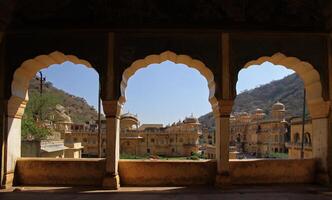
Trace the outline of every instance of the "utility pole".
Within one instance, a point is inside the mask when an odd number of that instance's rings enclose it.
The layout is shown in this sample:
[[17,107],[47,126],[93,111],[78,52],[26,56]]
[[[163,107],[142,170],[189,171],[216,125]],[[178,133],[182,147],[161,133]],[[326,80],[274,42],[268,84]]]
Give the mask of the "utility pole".
[[[42,97],[43,91],[43,85],[46,80],[46,79],[45,75],[44,77],[42,71],[39,71],[39,73],[40,77],[35,77],[37,78],[35,79],[40,81],[40,92],[39,90],[40,94],[40,98]],[[43,111],[39,110],[39,114],[38,112],[40,120],[42,120],[42,112]]]
[[304,91],[303,98],[303,108],[302,123],[302,136],[301,151],[301,159],[304,159],[304,142],[305,140],[304,135],[305,129],[304,131],[305,127],[305,118],[306,102],[306,91],[304,88],[303,93]]
[[101,129],[101,102],[100,104],[101,91],[100,82],[99,84],[98,99],[98,157],[101,158],[102,156],[102,144]]
[[35,77],[37,78],[35,79],[40,81],[40,94],[42,97],[43,91],[43,85],[46,80],[46,77],[44,77],[42,71],[39,71],[39,73],[40,77]]

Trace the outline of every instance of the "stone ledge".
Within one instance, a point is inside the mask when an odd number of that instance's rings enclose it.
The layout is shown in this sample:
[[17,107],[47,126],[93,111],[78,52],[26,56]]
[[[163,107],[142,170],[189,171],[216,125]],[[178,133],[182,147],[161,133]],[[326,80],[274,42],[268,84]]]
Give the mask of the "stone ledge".
[[[214,185],[217,177],[217,162],[214,160],[204,160],[200,161],[182,160],[119,160],[119,177],[121,182],[121,186],[174,186],[197,185]],[[75,186],[85,185],[102,187],[105,176],[105,159],[65,159],[43,158],[23,158],[18,160],[15,173],[15,180],[17,185],[35,185],[42,186],[53,185],[58,186],[62,185]],[[268,160],[257,159],[253,160],[230,160],[230,178],[228,182],[231,184],[262,184],[285,183],[315,183],[316,163],[315,159],[295,160]]]
[[39,158],[22,158],[17,161],[14,180],[15,185],[38,185],[40,186],[44,185],[51,186],[51,185],[58,186],[64,185],[73,186],[101,186],[105,172],[105,159],[81,159]]

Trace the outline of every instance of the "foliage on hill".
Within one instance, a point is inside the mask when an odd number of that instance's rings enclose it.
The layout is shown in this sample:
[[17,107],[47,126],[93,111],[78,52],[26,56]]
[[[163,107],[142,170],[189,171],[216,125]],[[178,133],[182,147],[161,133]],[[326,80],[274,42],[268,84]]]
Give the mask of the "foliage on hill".
[[[74,123],[84,123],[87,121],[92,121],[97,120],[98,116],[98,114],[95,108],[94,107],[89,105],[84,98],[77,97],[73,95],[69,94],[62,90],[58,89],[53,86],[51,82],[46,82],[43,87],[43,93],[46,95],[52,96],[52,97],[56,102],[56,103],[61,105],[67,110],[69,115]],[[28,106],[36,94],[37,95],[39,96],[39,81],[38,81],[34,79],[30,81],[29,94],[30,101],[29,99]]]
[[[263,109],[265,113],[269,115],[273,104],[278,101],[285,104],[286,110],[286,114],[288,117],[295,116],[299,116],[302,114],[303,98],[303,82],[296,74],[292,74],[280,80],[273,81],[267,84],[258,87],[254,89],[248,90],[241,93],[236,97],[233,108],[233,112],[246,112],[250,113],[258,108]],[[202,116],[198,119],[202,124],[208,127],[214,127],[214,118],[212,112]]]
[[38,140],[45,139],[51,134],[52,130],[43,123],[45,120],[49,120],[51,115],[52,115],[53,109],[60,101],[57,97],[50,93],[46,93],[41,95],[35,91],[30,91],[30,98],[26,108],[22,120],[22,140],[30,139],[34,139]]
[[45,139],[52,135],[54,131],[48,124],[57,121],[59,113],[59,107],[61,107],[63,111],[66,111],[71,119],[72,122],[77,123],[84,123],[87,121],[92,121],[97,120],[97,111],[91,106],[89,106],[85,99],[74,96],[67,93],[54,87],[51,82],[46,82],[43,87],[43,93],[41,96],[39,91],[40,87],[39,83],[36,79],[30,80],[29,95],[29,101],[25,110],[22,122],[22,139],[24,140],[29,139],[27,140],[33,139],[40,140]]

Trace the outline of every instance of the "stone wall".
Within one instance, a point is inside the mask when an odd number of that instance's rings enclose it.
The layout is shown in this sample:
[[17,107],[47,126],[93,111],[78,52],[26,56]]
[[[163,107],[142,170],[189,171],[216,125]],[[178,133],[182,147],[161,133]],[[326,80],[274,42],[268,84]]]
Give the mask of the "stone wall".
[[216,176],[216,161],[179,161],[171,161],[167,160],[163,161],[154,161],[148,160],[144,161],[130,160],[121,160],[119,163],[120,182],[122,186],[177,186],[190,185],[209,184],[213,184]]
[[94,186],[101,186],[104,175],[105,169],[105,159],[69,159],[63,158],[59,159],[53,158],[20,158],[17,162],[15,173],[15,185],[37,185],[41,186],[48,185],[72,185],[77,186],[81,185]]
[[[166,186],[205,185],[213,185],[216,177],[217,165],[216,161],[171,161],[167,160],[163,161],[139,160],[120,160],[119,164],[120,184],[123,186]],[[104,176],[105,166],[105,159],[69,159],[35,158],[20,158],[17,162],[15,174],[15,180],[17,185],[67,185],[76,186],[80,185],[101,186],[102,180]],[[315,160],[311,159],[303,160],[239,160],[230,162],[232,184],[262,184],[285,183],[313,183],[315,180]]]
[[315,182],[315,159],[307,159],[303,160],[248,160],[230,161],[231,179],[233,184],[263,184],[286,183],[311,183]]

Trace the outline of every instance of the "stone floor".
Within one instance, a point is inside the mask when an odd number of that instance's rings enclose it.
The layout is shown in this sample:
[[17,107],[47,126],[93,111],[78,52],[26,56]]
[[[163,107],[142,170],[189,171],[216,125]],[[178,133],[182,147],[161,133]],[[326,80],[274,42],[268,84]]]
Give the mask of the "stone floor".
[[213,187],[155,187],[151,188],[129,187],[122,187],[119,191],[104,190],[100,190],[92,188],[80,188],[58,187],[20,187],[9,190],[0,190],[0,200],[53,200],[57,199],[66,200],[86,200],[90,199],[97,200],[106,199],[123,200],[132,199],[137,200],[146,199],[171,200],[169,199],[208,200],[216,199],[221,200],[238,200],[242,199],[251,200],[270,199],[274,200],[279,199],[288,200],[319,200],[332,199],[332,188],[328,188],[314,185],[272,185],[270,186],[250,186],[232,187],[221,189],[217,189]]

